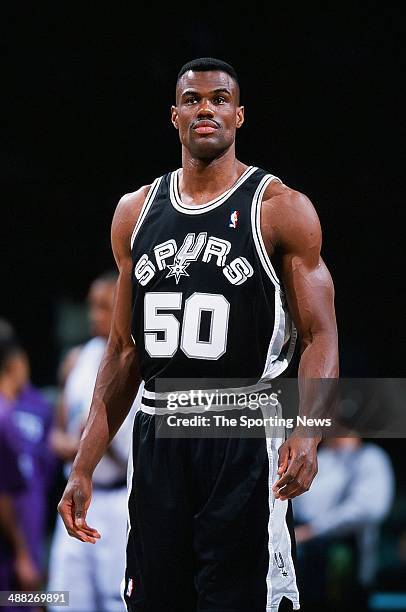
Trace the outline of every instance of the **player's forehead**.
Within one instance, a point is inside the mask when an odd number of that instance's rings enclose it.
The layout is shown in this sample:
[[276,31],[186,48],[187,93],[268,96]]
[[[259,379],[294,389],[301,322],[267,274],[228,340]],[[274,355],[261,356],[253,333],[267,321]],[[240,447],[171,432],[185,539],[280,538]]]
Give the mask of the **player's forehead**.
[[237,85],[232,76],[227,73],[220,70],[204,71],[199,71],[189,70],[182,75],[177,84],[177,95],[181,96],[186,92],[190,90],[205,94],[222,89],[227,90],[232,94],[237,93]]

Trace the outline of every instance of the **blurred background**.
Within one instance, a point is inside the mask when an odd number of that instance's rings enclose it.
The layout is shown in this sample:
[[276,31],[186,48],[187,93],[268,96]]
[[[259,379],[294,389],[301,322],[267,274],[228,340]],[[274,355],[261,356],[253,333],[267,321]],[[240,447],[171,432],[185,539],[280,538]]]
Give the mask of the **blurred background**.
[[[0,151],[3,202],[0,222],[1,274],[0,317],[12,324],[29,362],[31,383],[48,402],[52,422],[61,393],[61,367],[71,348],[84,345],[91,337],[88,316],[88,291],[94,279],[115,267],[110,246],[110,223],[120,196],[181,165],[179,141],[168,117],[178,70],[188,59],[210,55],[232,63],[239,74],[247,121],[238,135],[237,155],[243,162],[264,167],[310,197],[318,212],[324,233],[323,255],[335,282],[342,377],[404,377],[405,313],[403,172],[404,110],[400,102],[404,62],[404,22],[394,9],[374,2],[367,6],[353,5],[350,10],[281,8],[265,2],[242,7],[221,5],[166,9],[139,5],[135,14],[117,9],[58,3],[43,5],[10,4],[3,10],[2,47],[6,61],[3,76],[4,125]],[[373,522],[380,527],[372,596],[368,593],[369,609],[406,609],[406,516],[406,477],[403,469],[404,439],[369,440],[382,451],[393,481],[393,499],[376,514]],[[334,540],[331,555],[331,573],[319,578],[329,585],[328,597],[341,606],[346,588],[345,576],[356,573],[353,543]],[[45,569],[55,522],[55,507],[64,484],[64,472],[58,457],[48,494]],[[380,495],[378,481],[367,486],[372,498]],[[351,519],[344,530],[346,539],[355,533]],[[344,497],[351,488],[351,481],[342,485]],[[316,520],[307,516],[301,524]]]

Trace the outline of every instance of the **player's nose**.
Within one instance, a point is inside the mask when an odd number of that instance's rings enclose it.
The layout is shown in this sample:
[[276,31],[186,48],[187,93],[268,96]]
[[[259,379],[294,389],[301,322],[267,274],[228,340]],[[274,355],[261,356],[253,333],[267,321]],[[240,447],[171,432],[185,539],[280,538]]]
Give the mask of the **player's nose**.
[[200,104],[198,109],[197,116],[199,118],[209,117],[210,118],[214,117],[214,111],[208,100],[202,100],[201,104]]

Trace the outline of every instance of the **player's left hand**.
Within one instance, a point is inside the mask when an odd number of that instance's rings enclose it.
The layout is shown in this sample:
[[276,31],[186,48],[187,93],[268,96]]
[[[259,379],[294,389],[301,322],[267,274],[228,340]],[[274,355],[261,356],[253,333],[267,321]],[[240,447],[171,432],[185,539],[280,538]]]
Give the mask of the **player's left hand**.
[[284,500],[291,499],[309,490],[312,482],[317,473],[317,447],[321,439],[320,437],[312,438],[303,435],[293,433],[279,448],[278,474],[282,476],[275,483],[272,488],[276,499]]

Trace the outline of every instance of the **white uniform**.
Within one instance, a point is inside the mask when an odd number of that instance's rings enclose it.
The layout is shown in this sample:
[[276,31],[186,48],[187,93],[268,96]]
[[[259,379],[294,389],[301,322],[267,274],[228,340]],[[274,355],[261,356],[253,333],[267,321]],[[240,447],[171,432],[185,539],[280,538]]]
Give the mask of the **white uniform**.
[[[129,450],[132,437],[132,428],[134,416],[142,390],[141,386],[139,393],[129,414],[111,444],[112,454],[106,453],[94,471],[92,501],[87,514],[87,523],[101,532],[101,539],[94,545],[81,542],[69,536],[60,517],[58,517],[50,554],[48,591],[65,590],[69,591],[69,612],[124,612],[124,607],[120,595],[120,584],[124,574],[125,566],[126,533],[127,523],[127,498],[126,475]],[[73,369],[67,379],[65,390],[65,400],[68,412],[68,431],[73,434],[79,434],[86,420],[91,402],[97,373],[106,344],[104,338],[96,337],[85,344]],[[64,474],[69,475],[71,464],[66,464]]]

